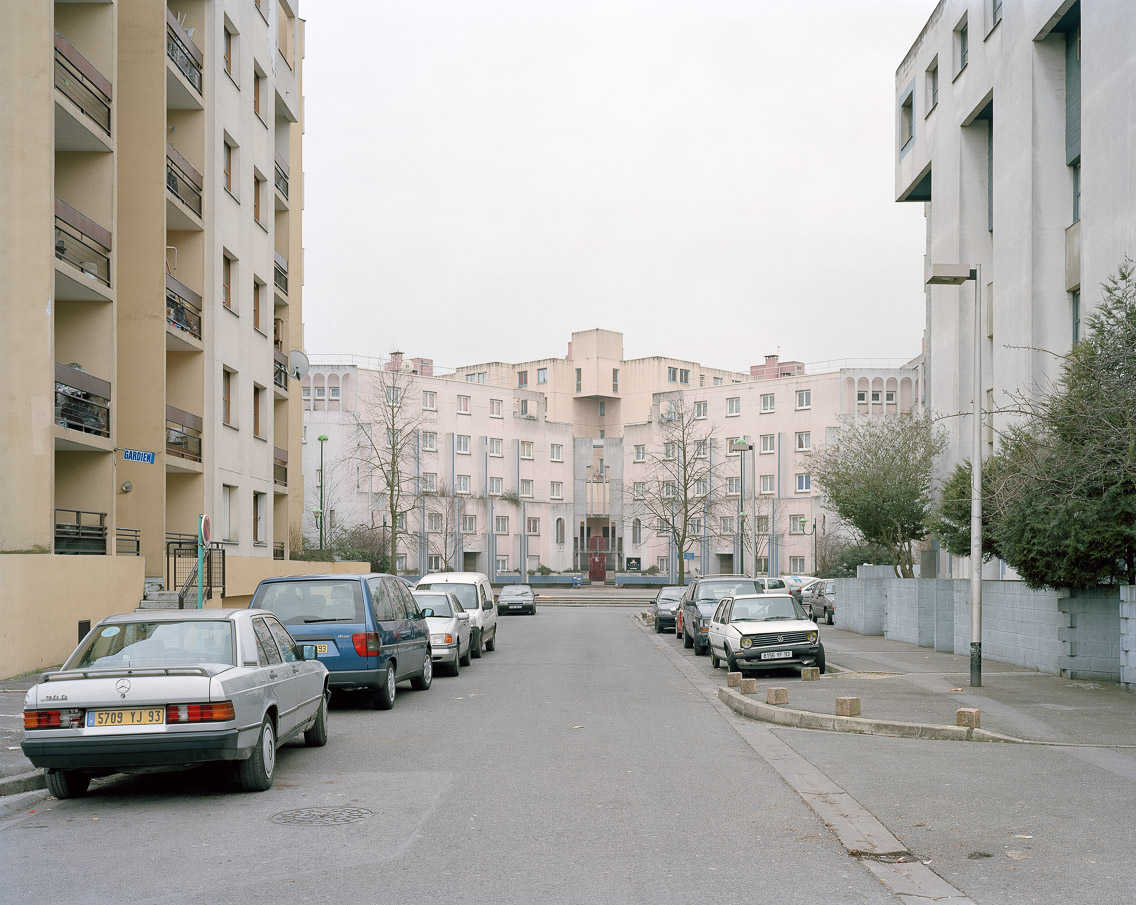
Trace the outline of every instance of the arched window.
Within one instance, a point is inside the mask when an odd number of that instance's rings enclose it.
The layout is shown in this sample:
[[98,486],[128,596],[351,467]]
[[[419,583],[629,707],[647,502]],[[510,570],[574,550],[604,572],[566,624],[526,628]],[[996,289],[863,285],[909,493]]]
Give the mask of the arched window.
[[565,523],[563,518],[557,518],[555,525],[555,542],[559,544],[563,544],[565,540]]
[[642,524],[640,519],[636,518],[633,522],[632,531],[632,543],[639,546],[642,542]]

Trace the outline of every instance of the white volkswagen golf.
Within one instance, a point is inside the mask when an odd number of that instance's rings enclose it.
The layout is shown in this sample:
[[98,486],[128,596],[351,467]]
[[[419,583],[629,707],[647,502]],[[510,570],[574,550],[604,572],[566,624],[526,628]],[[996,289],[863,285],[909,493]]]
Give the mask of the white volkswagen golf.
[[723,598],[711,619],[708,631],[711,662],[716,669],[724,660],[731,671],[817,666],[823,674],[825,670],[825,655],[817,627],[790,594],[781,592]]

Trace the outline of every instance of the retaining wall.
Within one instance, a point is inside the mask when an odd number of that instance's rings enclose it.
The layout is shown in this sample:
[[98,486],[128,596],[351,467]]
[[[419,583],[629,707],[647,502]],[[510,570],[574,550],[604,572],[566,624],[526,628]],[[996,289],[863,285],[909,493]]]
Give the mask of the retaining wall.
[[1128,690],[1136,692],[1136,586],[1129,585],[1121,588],[1120,617],[1120,662],[1121,682]]

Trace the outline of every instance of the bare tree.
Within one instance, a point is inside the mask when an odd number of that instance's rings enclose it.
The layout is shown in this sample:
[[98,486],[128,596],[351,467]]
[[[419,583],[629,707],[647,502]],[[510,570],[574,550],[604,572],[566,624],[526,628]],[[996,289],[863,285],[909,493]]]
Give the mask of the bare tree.
[[[462,504],[467,498],[459,498],[443,483],[439,483],[436,491],[424,494],[423,505],[425,512],[425,523],[422,527],[427,537],[426,551],[431,554],[440,555],[446,567],[458,571],[461,567],[457,561],[462,511]],[[426,564],[420,564],[424,571],[427,571]]]
[[633,506],[648,517],[648,529],[666,535],[678,554],[678,583],[683,585],[685,578],[685,554],[703,535],[701,528],[708,527],[705,520],[710,519],[712,526],[724,513],[723,496],[718,473],[720,450],[714,448],[715,429],[713,424],[698,416],[696,407],[688,406],[683,394],[668,394],[660,401],[658,442],[647,458],[647,481],[633,493]]
[[353,413],[357,428],[357,449],[360,462],[370,475],[377,476],[382,486],[379,493],[384,499],[383,508],[389,534],[389,555],[392,566],[396,563],[400,538],[406,533],[406,518],[418,506],[420,490],[417,480],[417,461],[421,430],[432,423],[432,413],[423,408],[416,377],[401,365],[401,356],[394,354],[386,367],[378,372],[372,395],[362,401],[363,418]]

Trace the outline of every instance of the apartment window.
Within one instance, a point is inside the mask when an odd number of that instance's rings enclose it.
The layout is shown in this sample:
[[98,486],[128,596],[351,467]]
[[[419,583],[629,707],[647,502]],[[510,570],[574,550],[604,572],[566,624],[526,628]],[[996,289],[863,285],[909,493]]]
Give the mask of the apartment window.
[[239,512],[237,490],[236,486],[224,484],[222,488],[221,501],[220,535],[222,541],[231,543],[238,541],[238,530]]
[[[263,323],[265,323],[263,313],[265,291],[265,284],[254,278],[253,285],[253,327],[264,333]],[[275,341],[278,345],[282,345],[283,322],[278,320],[276,324],[276,336]]]
[[436,451],[437,449],[436,433],[431,431],[423,431],[421,434],[421,447],[423,451]]
[[455,440],[455,450],[457,454],[468,455],[470,454],[470,435],[456,435]]
[[811,407],[811,389],[796,390],[796,409],[807,409]]
[[789,558],[790,566],[790,570],[791,574],[799,574],[804,573],[806,568],[805,563],[805,557],[801,556],[792,556]]
[[908,92],[902,99],[900,105],[900,118],[899,143],[901,150],[913,139],[914,129],[914,92]]
[[422,408],[426,410],[436,410],[436,393],[433,391],[423,391],[422,398]]
[[936,57],[926,72],[926,99],[928,114],[937,105],[938,95],[938,84],[939,78],[938,61]]
[[470,396],[458,395],[457,398],[457,412],[460,414],[470,414]]
[[253,387],[253,431],[255,437],[263,439],[265,435],[263,419],[264,419],[264,399],[265,389],[254,384]]
[[806,451],[811,449],[811,431],[796,432],[796,449],[799,451]]
[[774,434],[760,435],[760,454],[771,454],[776,452],[776,438]]
[[991,0],[991,29],[1001,21],[1002,17],[1002,0]]
[[527,386],[528,382],[528,370],[523,370],[517,372],[518,382],[518,387],[523,387]]
[[632,526],[632,541],[633,545],[642,545],[642,521],[638,518],[634,518]]
[[668,557],[664,556],[657,557],[656,566],[659,571],[663,573],[667,572],[669,568]]
[[526,534],[532,536],[539,535],[540,532],[539,527],[539,518],[531,517],[526,517]]
[[612,375],[612,388],[613,392],[619,392],[619,368],[613,368]]
[[760,535],[769,533],[769,516],[760,515],[755,518],[754,524],[756,533]]
[[529,415],[529,399],[521,399],[520,402],[520,416],[525,417]]
[[761,494],[766,495],[771,495],[775,493],[775,475],[760,475]]
[[455,475],[455,493],[460,494],[468,494],[470,491],[470,479],[469,475],[459,475]]
[[468,383],[475,383],[476,379],[476,374],[472,372],[465,374],[465,381]]
[[503,457],[503,440],[500,438],[490,438],[488,442],[488,452],[491,457]]
[[224,254],[222,260],[222,302],[223,306],[231,310],[233,309],[234,296],[232,291],[234,271],[235,270],[234,259],[227,254]]
[[682,384],[689,385],[690,381],[690,371],[687,369],[680,369],[679,374],[679,382]]
[[737,416],[741,414],[741,402],[740,397],[732,397],[727,399],[727,417]]
[[421,486],[422,492],[431,493],[436,492],[437,486],[437,477],[436,473],[423,473],[421,476]]
[[576,393],[581,392],[582,384],[582,369],[576,367],[575,372],[575,389]]
[[508,555],[498,555],[496,558],[496,568],[497,572],[508,572],[509,568],[508,559]]
[[775,394],[762,394],[760,397],[760,411],[763,413],[769,413],[775,411]]
[[695,410],[694,414],[696,419],[706,419],[708,416],[708,403],[705,401],[695,402]]
[[262,212],[262,198],[265,180],[254,174],[254,219],[259,223],[263,225]]
[[264,116],[262,108],[262,96],[264,80],[264,76],[260,74],[254,68],[253,81],[253,107],[256,114],[263,122]]
[[633,498],[636,500],[642,500],[646,498],[646,482],[633,482]]
[[326,388],[321,386],[316,388],[316,400],[322,400],[326,398]]
[[863,390],[858,390],[856,396],[857,404],[867,404],[867,391]]
[[969,41],[967,16],[964,14],[954,31],[955,56],[956,66],[956,72],[960,72],[968,65]]
[[396,569],[400,572],[405,572],[407,569],[407,558],[406,554],[400,554],[396,556]]
[[490,477],[488,481],[488,492],[490,496],[500,496],[503,492],[503,479],[499,477]]
[[705,478],[695,479],[694,488],[695,495],[701,497],[709,495],[709,480]]
[[1072,328],[1072,344],[1076,345],[1079,341],[1081,315],[1080,308],[1080,290],[1075,290],[1071,294]]
[[233,144],[226,140],[223,145],[223,186],[229,192],[235,194],[235,175],[236,152]]
[[[661,516],[657,519],[656,530],[657,535],[663,536],[669,533],[670,527],[667,521],[664,517]],[[665,561],[665,558],[659,558],[662,559]]]
[[482,385],[486,384],[487,380],[487,372],[478,372],[476,376],[476,382]]
[[563,462],[563,448],[562,444],[550,444],[550,460],[554,462]]
[[736,521],[734,516],[723,516],[720,521],[720,533],[724,535],[731,535],[735,533],[736,529]]
[[547,368],[537,368],[537,384],[547,384]]
[[1073,180],[1073,217],[1072,222],[1076,222],[1080,220],[1081,174],[1081,165],[1079,162],[1071,167]]
[[769,568],[769,560],[767,556],[758,556],[755,561],[757,574],[768,574]]
[[434,512],[429,512],[427,515],[427,531],[434,532],[440,532],[442,529],[442,517],[440,513]]
[[811,475],[807,473],[796,475],[796,490],[798,493],[809,492],[811,491]]
[[669,441],[664,444],[664,458],[668,460],[672,460],[676,459],[677,453],[677,443],[673,441]]
[[706,459],[708,456],[708,441],[704,439],[695,441],[695,450],[694,457],[697,459]]
[[224,29],[223,50],[224,70],[230,77],[234,77],[236,62],[236,34],[232,32],[227,24]]
[[804,515],[792,515],[790,518],[790,533],[797,534],[802,534],[806,531],[807,520]]
[[739,496],[741,492],[741,481],[740,477],[729,477],[727,480],[727,495],[732,496]]
[[713,380],[713,385],[718,386],[716,385],[720,385],[724,382],[723,381],[721,377],[714,377]]
[[726,442],[727,456],[738,456],[739,452],[734,449],[735,443],[739,438],[735,437],[727,437]]
[[465,534],[472,534],[476,533],[476,516],[474,515],[463,514],[461,520],[461,531]]
[[668,367],[667,372],[667,376],[668,382],[676,383],[678,379],[678,371],[677,367]]
[[253,504],[252,508],[253,520],[253,541],[254,545],[262,546],[266,544],[266,494],[259,492],[253,492]]
[[490,417],[501,418],[503,417],[502,403],[502,399],[490,399],[489,411]]
[[520,441],[520,458],[525,459],[533,459],[533,441]]
[[895,404],[896,400],[896,392],[893,390],[889,390],[885,392],[885,402],[888,404]]
[[393,406],[399,405],[401,392],[399,387],[393,386],[387,386],[385,392],[386,402]]
[[443,556],[440,554],[428,554],[427,561],[427,566],[428,572],[433,573],[440,572],[444,569]]
[[508,534],[509,530],[509,517],[497,515],[494,519],[494,532],[499,535]]
[[672,499],[676,497],[677,491],[677,482],[673,481],[664,481],[662,484],[663,497],[666,499]]
[[222,377],[222,407],[223,423],[230,426],[236,427],[236,398],[235,393],[236,387],[235,372],[223,368]]
[[311,386],[302,386],[302,398],[305,400],[310,400],[311,396]]
[[550,484],[550,498],[558,500],[563,498],[563,483],[559,481],[552,481]]
[[881,401],[881,391],[873,390],[871,393],[871,402],[874,404],[879,404]]
[[604,400],[600,400],[598,404],[598,411],[599,417],[605,417],[606,413],[606,403]]
[[533,481],[529,479],[522,479],[520,482],[520,497],[531,498],[533,497]]
[[634,445],[634,462],[643,462],[646,460],[645,445]]

